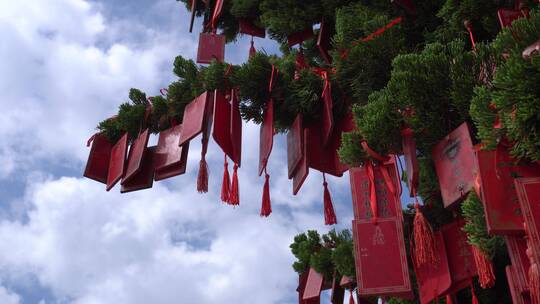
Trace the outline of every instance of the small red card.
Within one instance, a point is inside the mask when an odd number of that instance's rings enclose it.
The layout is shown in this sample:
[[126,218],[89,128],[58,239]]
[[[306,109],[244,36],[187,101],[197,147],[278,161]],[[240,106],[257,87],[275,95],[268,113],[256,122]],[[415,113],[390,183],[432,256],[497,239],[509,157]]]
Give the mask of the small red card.
[[170,128],[159,133],[158,145],[156,146],[155,155],[155,169],[158,170],[164,169],[170,166],[173,166],[181,161],[182,148],[178,145],[179,143],[180,137],[182,130],[182,125],[177,125]]
[[436,251],[437,256],[439,259],[437,263],[426,263],[419,267],[414,262],[414,258],[412,259],[415,267],[415,271],[419,287],[420,300],[422,304],[426,304],[438,298],[449,290],[452,284],[452,281],[449,268],[447,255],[446,254],[446,249],[443,236],[441,232],[435,232],[434,237],[435,237]]
[[239,21],[239,32],[243,34],[249,35],[262,38],[265,38],[266,34],[264,28],[257,27],[250,19],[244,18],[240,18]]
[[289,47],[291,47],[297,44],[299,44],[305,41],[314,37],[313,29],[311,28],[307,28],[307,29],[292,34],[287,37]]
[[241,165],[242,143],[242,120],[240,112],[240,103],[237,90],[233,89],[231,92],[231,142],[233,150],[233,156],[230,158],[239,166]]
[[213,33],[201,33],[199,37],[199,43],[197,57],[197,63],[204,64],[208,64],[215,60],[220,62],[224,61],[226,39],[224,35],[220,35]]
[[299,276],[299,282],[298,286],[296,290],[298,293],[298,302],[299,304],[303,304],[303,296],[305,289],[307,281],[308,276],[308,272],[305,272],[300,275]]
[[409,196],[413,198],[416,194],[416,190],[418,186],[419,172],[417,157],[416,140],[415,142],[413,130],[409,128],[401,130],[402,140],[402,145],[403,153],[406,165],[407,184],[410,191]]
[[184,146],[179,147],[180,161],[170,166],[155,171],[154,180],[158,181],[184,174],[186,171],[188,157],[189,145],[189,141],[183,145]]
[[[399,198],[399,189],[396,187],[397,179],[395,171],[396,169],[395,162],[388,162],[382,165],[377,165],[373,166],[378,216],[380,218],[401,217],[401,204]],[[370,182],[366,166],[351,168],[349,171],[353,204],[353,210],[355,219],[367,220],[372,218],[372,213],[370,195]],[[388,185],[387,181],[384,177],[382,170],[387,170],[392,185]],[[391,187],[394,187],[394,195]]]
[[187,105],[184,111],[182,124],[183,128],[181,133],[179,145],[182,145],[195,137],[203,131],[204,124],[208,106],[212,99],[214,95],[210,92],[205,92],[199,96]]
[[141,165],[140,169],[134,174],[132,178],[122,184],[121,189],[121,193],[125,193],[140,190],[151,188],[153,186],[154,174],[154,161],[155,151],[156,147],[149,147],[144,154],[144,158]]
[[527,247],[527,243],[526,239],[522,236],[506,236],[505,240],[513,269],[514,277],[514,283],[517,288],[520,292],[524,292],[528,291],[528,273],[530,265],[530,261],[526,253]]
[[467,234],[463,231],[464,221],[460,220],[443,226],[441,230],[444,238],[450,272],[452,279],[452,286],[448,293],[453,293],[468,286],[472,278],[477,275],[477,271],[471,247],[467,242]]
[[214,93],[214,125],[212,134],[215,141],[221,148],[226,155],[231,159],[233,155],[233,149],[231,139],[231,106],[229,102],[226,98],[224,94],[216,90]]
[[522,235],[524,234],[522,213],[514,185],[514,179],[517,177],[540,177],[540,167],[536,164],[521,164],[511,157],[506,149],[500,146],[497,150],[491,151],[476,151],[476,160],[481,188],[481,196],[486,215],[486,221],[489,234],[510,235]]
[[519,10],[503,9],[499,9],[497,13],[498,15],[499,22],[501,26],[501,28],[504,28],[510,26],[513,21],[523,16],[521,12]]
[[304,130],[302,126],[302,116],[298,114],[287,134],[287,150],[288,172],[288,178],[291,179],[296,171],[302,159],[303,155],[303,134]]
[[524,217],[524,220],[527,225],[529,241],[535,261],[540,261],[540,177],[534,178],[519,178],[515,179],[515,184],[518,197]]
[[402,221],[397,218],[386,218],[374,223],[370,220],[353,220],[353,229],[355,262],[359,296],[388,296],[408,294],[412,291],[409,275],[409,271],[407,257],[402,225]]
[[506,272],[506,276],[508,283],[512,299],[512,303],[515,304],[530,304],[532,303],[529,295],[521,293],[519,288],[520,288],[517,284],[516,272],[514,266],[508,265],[510,266],[506,266],[505,270]]
[[310,268],[308,274],[305,289],[303,294],[303,298],[304,303],[309,304],[316,303],[320,303],[320,294],[323,287],[324,279],[322,275],[318,273],[312,268]]
[[266,106],[264,113],[264,117],[260,129],[260,135],[259,158],[259,176],[261,175],[266,167],[269,158],[272,150],[273,145],[274,127],[274,116],[273,101],[274,100],[270,99]]
[[126,132],[121,138],[112,148],[110,156],[110,160],[108,169],[107,184],[106,190],[110,191],[114,186],[124,175],[128,142],[128,136]]
[[107,183],[107,178],[111,153],[112,148],[113,146],[105,136],[101,134],[96,134],[93,139],[88,159],[84,173],[85,177],[92,179],[105,184]]
[[304,128],[303,145],[303,154],[301,158],[300,162],[293,176],[293,195],[297,194],[302,186],[309,173],[309,155],[307,152],[308,142],[310,139],[308,130]]
[[340,177],[342,176],[344,171],[343,166],[339,161],[339,158],[337,150],[339,146],[336,147],[336,140],[334,137],[330,145],[324,146],[322,140],[322,129],[320,124],[315,125],[308,126],[310,140],[309,141],[307,150],[309,154],[309,166],[314,169],[318,170],[321,172]]
[[335,136],[339,136],[342,134],[334,134],[333,105],[332,95],[330,86],[328,86],[324,93],[322,97],[323,104],[322,119],[322,144],[325,146],[329,145],[333,135]]
[[329,52],[329,51],[331,47],[331,38],[333,30],[333,27],[327,22],[322,21],[320,26],[319,33],[317,41],[317,45],[320,54],[327,64],[331,64],[332,62],[332,58]]
[[463,124],[449,134],[436,145],[432,151],[432,157],[434,161],[443,200],[444,206],[449,207],[459,202],[468,192],[474,188],[475,175],[474,164],[474,150],[467,122]]
[[147,129],[139,134],[139,135],[132,144],[129,150],[129,154],[127,164],[126,172],[122,179],[121,184],[127,182],[137,174],[141,170],[146,149],[149,138],[149,130]]

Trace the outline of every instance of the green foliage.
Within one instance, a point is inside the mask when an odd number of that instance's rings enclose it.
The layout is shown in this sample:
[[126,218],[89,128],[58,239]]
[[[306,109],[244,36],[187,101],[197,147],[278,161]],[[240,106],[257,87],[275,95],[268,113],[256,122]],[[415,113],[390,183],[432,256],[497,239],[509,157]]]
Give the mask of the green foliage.
[[492,259],[497,251],[497,247],[504,246],[504,242],[502,238],[497,236],[489,236],[487,229],[484,210],[482,203],[474,191],[471,191],[465,200],[461,205],[462,214],[466,222],[466,223],[463,229],[467,234],[469,244],[476,246],[483,252]]
[[260,5],[261,13],[261,21],[269,31],[273,39],[284,41],[287,36],[295,32],[301,31],[307,28],[312,28],[313,25],[321,21],[323,8],[319,0],[306,1],[300,0],[262,0]]
[[292,266],[297,273],[301,274],[308,270],[310,266],[310,261],[312,254],[316,251],[320,249],[321,245],[321,240],[320,236],[318,232],[314,230],[310,230],[306,233],[302,233],[294,237],[294,242],[290,245],[291,251],[297,259]]
[[362,149],[361,144],[362,137],[358,131],[353,131],[351,132],[347,132],[342,134],[342,141],[341,146],[339,150],[339,157],[341,162],[348,164],[355,167],[359,166],[368,156],[366,152]]

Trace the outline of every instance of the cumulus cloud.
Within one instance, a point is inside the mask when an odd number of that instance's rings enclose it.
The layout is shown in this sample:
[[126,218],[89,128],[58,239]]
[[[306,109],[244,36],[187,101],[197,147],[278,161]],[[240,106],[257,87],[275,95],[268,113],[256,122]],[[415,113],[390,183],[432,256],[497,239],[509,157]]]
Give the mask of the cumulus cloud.
[[0,286],[0,303],[7,304],[17,304],[21,303],[19,295],[16,294],[2,286]]

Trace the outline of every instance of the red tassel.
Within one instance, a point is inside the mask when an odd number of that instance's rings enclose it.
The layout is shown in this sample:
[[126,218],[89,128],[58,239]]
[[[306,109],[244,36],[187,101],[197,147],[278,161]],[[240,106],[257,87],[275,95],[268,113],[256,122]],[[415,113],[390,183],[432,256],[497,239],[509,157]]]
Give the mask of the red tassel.
[[266,169],[265,171],[265,181],[263,189],[262,204],[260,215],[261,216],[267,217],[272,213],[270,196],[269,185],[269,180],[270,176],[266,173]]
[[351,288],[350,291],[349,304],[355,304],[353,293],[353,291]]
[[475,290],[472,281],[471,284],[471,288],[472,300],[472,304],[479,304],[478,298],[477,298]]
[[197,182],[197,191],[200,193],[207,193],[208,191],[208,166],[205,158],[207,147],[208,142],[203,135],[202,144],[201,158],[200,162],[198,175]]
[[434,238],[433,231],[429,223],[423,214],[417,201],[415,204],[416,214],[414,220],[413,228],[415,247],[415,254],[416,260],[418,265],[423,265],[429,263],[434,263],[438,262],[437,256],[435,253],[435,243]]
[[453,304],[452,298],[451,295],[447,295],[446,298],[446,304]]
[[332,225],[337,224],[337,221],[332,202],[329,190],[328,189],[328,185],[325,178],[325,174],[323,173],[324,198],[324,207],[325,225]]
[[252,35],[251,42],[251,46],[249,50],[249,57],[250,59],[255,56],[257,52],[254,46],[253,36]]
[[227,156],[225,154],[224,159],[224,170],[222,183],[221,194],[221,198],[222,202],[230,203],[230,179],[229,175],[228,168]]
[[485,289],[486,288],[490,288],[494,286],[495,282],[495,278],[494,271],[492,263],[484,253],[476,246],[472,246],[473,254],[476,266],[478,270],[479,280],[480,286]]
[[230,194],[229,201],[230,205],[238,205],[240,204],[239,195],[239,184],[237,170],[238,170],[238,166],[235,162],[234,167],[233,176]]
[[533,304],[540,304],[540,268],[538,264],[533,262],[530,266],[528,273],[529,281],[529,288],[531,296],[531,300]]

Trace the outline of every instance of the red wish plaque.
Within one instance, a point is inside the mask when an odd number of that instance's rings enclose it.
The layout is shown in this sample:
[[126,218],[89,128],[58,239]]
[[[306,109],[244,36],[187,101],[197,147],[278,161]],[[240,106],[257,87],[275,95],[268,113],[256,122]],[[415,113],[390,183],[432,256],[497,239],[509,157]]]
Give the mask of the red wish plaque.
[[263,121],[260,128],[259,164],[259,177],[265,169],[272,150],[273,145],[274,127],[274,116],[273,101],[271,98],[265,109]]
[[244,18],[240,18],[239,21],[239,32],[243,34],[249,35],[262,38],[265,38],[266,34],[264,28],[261,28],[253,24],[253,23],[250,19]]
[[293,176],[293,194],[296,195],[299,191],[303,184],[309,173],[309,155],[307,152],[308,143],[310,139],[308,130],[304,128],[303,145],[303,154],[300,161],[298,166]]
[[129,153],[126,170],[125,174],[122,179],[121,184],[128,182],[132,178],[141,170],[149,138],[149,130],[147,129],[139,134],[139,135],[132,144],[130,148]]
[[141,167],[130,179],[122,184],[121,189],[121,193],[125,193],[140,190],[151,188],[153,186],[154,174],[154,161],[155,151],[156,147],[149,147],[144,154],[144,158],[142,162]]
[[211,92],[205,92],[199,96],[187,105],[184,111],[183,118],[183,127],[180,138],[179,145],[182,145],[195,137],[203,131],[204,124],[208,106],[211,102],[213,95]]
[[322,139],[322,129],[320,124],[308,126],[310,139],[307,150],[309,154],[309,166],[312,168],[321,172],[336,176],[341,177],[346,170],[348,168],[340,163],[338,152],[339,146],[341,142],[341,131],[336,127],[328,145],[324,146]]
[[532,303],[529,295],[521,293],[517,282],[515,267],[510,265],[505,267],[506,275],[507,279],[513,304],[530,304]]
[[508,151],[501,146],[497,150],[491,151],[476,151],[476,160],[480,182],[481,196],[486,216],[486,220],[489,234],[508,235],[524,235],[523,222],[523,217],[514,184],[515,177],[540,177],[540,166],[536,164],[525,164],[519,163],[509,155]]
[[302,116],[298,114],[287,134],[287,151],[288,173],[289,180],[293,177],[296,170],[302,159],[303,155],[303,137]]
[[303,304],[303,296],[306,285],[307,280],[308,276],[308,272],[305,272],[300,275],[299,276],[299,282],[298,286],[296,290],[298,293],[298,302],[299,304]]
[[[415,271],[419,287],[419,292],[421,304],[426,304],[438,298],[449,290],[452,284],[452,281],[449,268],[447,255],[446,254],[446,249],[443,236],[441,232],[436,232],[434,233],[436,248],[436,254],[439,259],[437,263],[425,263],[419,267],[415,264]],[[413,258],[413,264],[416,259]]]
[[329,145],[331,140],[332,140],[332,136],[341,136],[341,134],[334,134],[333,129],[334,129],[333,106],[332,94],[330,83],[325,84],[325,89],[323,93],[322,99],[323,103],[322,120],[322,142],[324,146]]
[[402,227],[402,221],[396,218],[379,219],[376,224],[369,220],[353,220],[353,226],[354,250],[358,288],[358,295],[362,297],[369,296],[399,296],[408,295],[412,290],[409,275],[409,271]]
[[460,220],[443,226],[441,230],[444,238],[450,272],[452,279],[452,286],[448,293],[454,293],[468,286],[472,278],[477,275],[477,271],[471,247],[467,242],[467,238],[466,234],[462,229],[464,225],[464,221]]
[[[396,185],[396,167],[394,162],[389,162],[382,165],[377,165],[373,166],[375,188],[378,218],[382,218],[401,217],[401,205],[398,198],[399,191]],[[373,215],[371,204],[370,180],[367,166],[352,168],[349,171],[353,204],[354,218],[364,220],[371,219]],[[385,173],[391,178],[385,178]],[[382,170],[387,170],[384,174]]]
[[416,196],[416,190],[418,186],[419,172],[417,157],[416,140],[415,142],[413,130],[409,128],[401,130],[402,140],[402,145],[403,153],[406,165],[407,184],[409,188],[411,197]]
[[497,13],[498,15],[499,22],[501,26],[501,28],[504,28],[510,26],[513,21],[523,16],[521,12],[522,11],[517,10],[505,9],[499,9]]
[[102,183],[106,184],[107,180],[111,151],[113,146],[105,136],[101,134],[96,134],[93,138],[92,145],[84,172],[84,176]]
[[107,185],[106,190],[110,191],[114,186],[124,175],[126,158],[128,143],[128,136],[126,132],[121,138],[112,148],[110,156],[109,166],[108,168]]
[[179,145],[180,136],[182,131],[182,125],[177,125],[165,130],[160,132],[159,135],[158,143],[155,150],[155,155],[154,159],[155,163],[155,169],[160,170],[174,165],[181,162],[182,149]]
[[320,303],[320,294],[323,288],[324,279],[322,275],[318,273],[312,268],[310,268],[307,277],[305,288],[302,299],[305,304],[311,304]]
[[173,164],[173,165],[160,169],[155,169],[154,181],[158,181],[184,174],[186,171],[188,157],[189,145],[189,141],[183,145],[179,147],[180,161]]
[[297,44],[299,44],[305,41],[314,37],[313,29],[311,28],[307,28],[307,29],[292,34],[287,37],[289,47],[291,47]]
[[331,37],[334,31],[332,25],[327,22],[322,21],[320,26],[319,33],[317,41],[317,45],[320,54],[327,64],[331,64],[332,62],[332,58],[329,52],[331,45]]
[[204,64],[208,64],[215,60],[220,62],[224,62],[225,46],[226,39],[224,35],[220,35],[213,33],[201,33],[199,37],[199,43],[197,57],[197,63]]
[[240,102],[238,97],[238,93],[234,88],[231,92],[231,129],[230,127],[231,135],[231,142],[233,150],[233,154],[231,158],[239,167],[241,165],[242,143],[242,120],[240,112]]
[[221,148],[226,155],[231,159],[233,155],[233,149],[231,139],[231,106],[229,102],[226,98],[224,94],[216,90],[214,93],[214,125],[212,134],[215,141]]
[[303,141],[304,150],[301,158],[298,167],[294,173],[293,178],[293,194],[296,195],[304,183],[309,173],[309,155],[307,152],[308,143],[309,139],[309,131],[306,129],[304,129],[304,143]]
[[440,185],[444,206],[448,207],[452,206],[461,200],[468,192],[474,188],[474,153],[472,141],[467,123],[464,123],[449,134],[436,145],[432,151],[432,155]]
[[505,240],[507,247],[513,270],[513,283],[519,292],[523,293],[528,292],[528,273],[530,265],[530,261],[526,253],[527,247],[527,242],[525,238],[521,236],[506,236]]
[[535,261],[540,261],[540,177],[535,178],[519,178],[515,179],[515,184],[518,195],[519,202],[524,216],[524,220],[527,225],[528,229],[527,233],[529,237],[530,244]]

